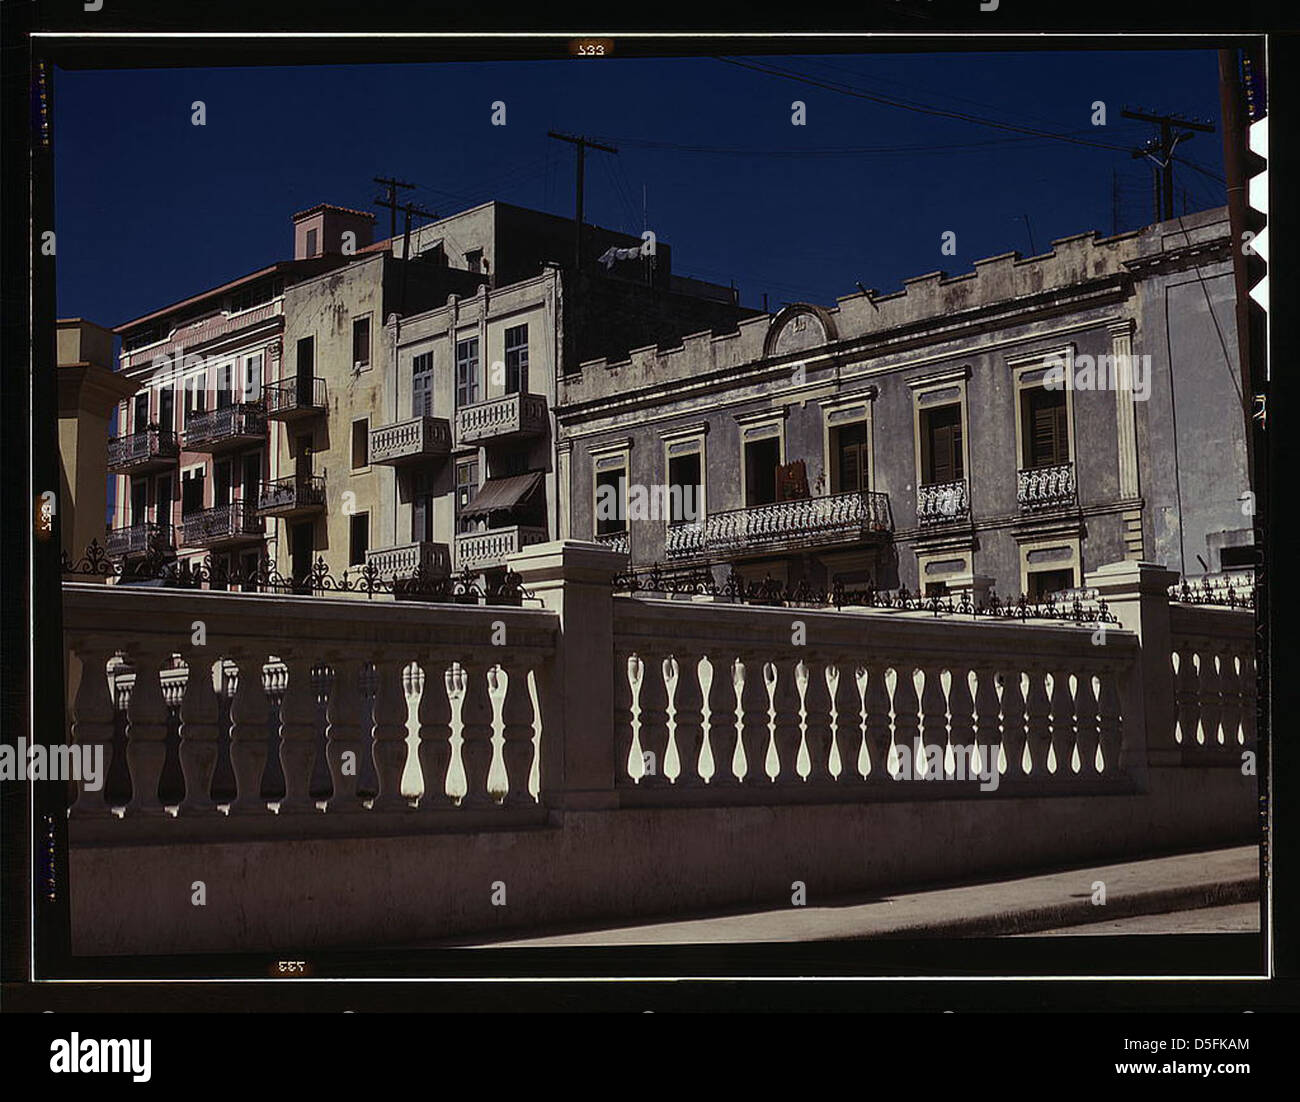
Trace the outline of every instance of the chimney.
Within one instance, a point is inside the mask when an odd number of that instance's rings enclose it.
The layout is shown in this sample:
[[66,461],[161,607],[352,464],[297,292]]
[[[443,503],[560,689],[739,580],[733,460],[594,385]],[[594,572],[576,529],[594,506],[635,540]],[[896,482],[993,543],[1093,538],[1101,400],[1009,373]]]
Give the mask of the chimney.
[[374,214],[329,204],[320,204],[310,209],[293,215],[295,260],[327,255],[352,254],[371,244],[373,237]]

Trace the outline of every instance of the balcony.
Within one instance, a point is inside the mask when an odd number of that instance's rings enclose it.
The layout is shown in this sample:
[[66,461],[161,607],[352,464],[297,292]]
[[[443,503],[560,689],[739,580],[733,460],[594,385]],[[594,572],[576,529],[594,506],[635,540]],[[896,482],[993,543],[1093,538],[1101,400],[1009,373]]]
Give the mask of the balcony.
[[545,542],[549,539],[546,527],[530,526],[512,526],[475,533],[457,534],[455,541],[456,566],[458,570],[480,570],[504,565],[506,557],[534,544]]
[[180,452],[175,432],[158,428],[150,428],[132,434],[108,440],[107,468],[110,473],[123,474],[141,474],[165,470],[177,463]]
[[267,419],[290,422],[324,414],[327,408],[326,381],[318,376],[307,379],[291,379],[263,386],[263,399]]
[[670,561],[712,556],[735,558],[746,554],[844,547],[887,540],[894,527],[887,493],[855,492],[774,503],[710,515],[702,523],[672,525],[667,529],[666,554]]
[[629,532],[625,531],[594,535],[594,542],[625,555],[630,554],[630,547]]
[[1058,465],[1024,469],[1018,472],[1018,501],[1021,512],[1033,512],[1074,506],[1077,500],[1075,473],[1072,463]]
[[451,429],[448,419],[423,416],[375,428],[370,431],[369,453],[371,463],[396,467],[427,460],[440,460],[446,458],[451,448]]
[[265,442],[267,438],[267,422],[265,410],[261,403],[240,403],[206,412],[192,414],[186,421],[184,431],[184,446],[187,451],[215,454]]
[[387,548],[368,550],[366,556],[367,565],[374,565],[382,579],[409,577],[417,572],[424,577],[450,574],[451,568],[450,550],[446,544],[427,541],[422,541]]
[[122,559],[146,555],[152,552],[164,556],[171,556],[175,549],[173,528],[171,524],[148,522],[108,530],[106,540],[106,554],[113,559]]
[[182,542],[185,547],[216,548],[243,543],[260,541],[265,533],[262,519],[243,502],[233,502],[182,516]]
[[918,524],[923,527],[969,520],[970,512],[968,488],[965,480],[923,485],[917,489],[916,510]]
[[456,413],[456,429],[458,442],[462,444],[500,443],[505,441],[544,434],[548,428],[547,402],[543,396],[532,394],[514,394],[463,407]]
[[260,516],[294,517],[323,511],[325,507],[325,483],[323,477],[292,475],[263,483],[258,496],[257,511]]

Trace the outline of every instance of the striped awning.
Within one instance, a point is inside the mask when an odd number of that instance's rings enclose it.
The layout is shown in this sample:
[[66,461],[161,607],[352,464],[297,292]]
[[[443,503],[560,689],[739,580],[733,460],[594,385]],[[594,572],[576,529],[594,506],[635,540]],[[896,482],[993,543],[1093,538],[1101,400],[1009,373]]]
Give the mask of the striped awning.
[[493,512],[512,509],[525,502],[541,483],[544,472],[536,471],[519,475],[485,480],[474,500],[460,511],[462,517],[486,516]]

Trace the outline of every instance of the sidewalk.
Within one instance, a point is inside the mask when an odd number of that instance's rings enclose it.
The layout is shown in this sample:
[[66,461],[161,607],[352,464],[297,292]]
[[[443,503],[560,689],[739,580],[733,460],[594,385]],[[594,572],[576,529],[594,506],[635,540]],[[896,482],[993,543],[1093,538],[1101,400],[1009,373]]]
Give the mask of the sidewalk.
[[[1153,916],[1140,925],[1143,932],[1175,932],[1181,927],[1176,912],[1250,903],[1260,898],[1258,846],[1241,847],[1071,870],[1024,878],[906,893],[867,900],[857,899],[759,911],[476,944],[478,948],[515,947],[787,942],[894,937],[991,937],[1042,932],[1115,921],[1137,915]],[[1092,904],[1095,881],[1105,883],[1106,904]],[[1171,918],[1165,929],[1157,919],[1164,914]]]

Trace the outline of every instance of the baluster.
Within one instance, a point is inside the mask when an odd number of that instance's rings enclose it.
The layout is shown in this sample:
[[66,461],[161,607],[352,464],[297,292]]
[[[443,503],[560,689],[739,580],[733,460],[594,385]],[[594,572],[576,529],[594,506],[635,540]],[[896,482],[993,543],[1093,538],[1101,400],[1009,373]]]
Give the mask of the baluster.
[[211,784],[217,761],[218,749],[219,702],[213,685],[212,660],[197,649],[191,649],[185,656],[188,672],[181,703],[180,716],[181,720],[179,758],[185,784],[185,794],[180,804],[178,815],[213,813],[217,807],[211,796]]
[[809,773],[806,779],[810,783],[826,783],[832,779],[831,760],[833,752],[835,757],[835,776],[843,776],[846,771],[836,745],[831,712],[834,704],[827,675],[838,681],[837,668],[827,663],[824,655],[814,654],[804,661],[808,676],[804,697],[804,708],[806,719],[805,743],[809,757]]
[[922,752],[913,763],[913,776],[918,779],[928,775],[929,763],[936,747],[939,755],[939,777],[945,776],[948,763],[948,748],[947,705],[941,682],[941,669],[932,665],[924,669],[924,682],[920,698],[922,715],[921,720]]
[[1200,709],[1200,715],[1196,731],[1196,740],[1198,745],[1209,745],[1217,742],[1220,711],[1219,700],[1219,680],[1216,668],[1216,656],[1209,643],[1201,644],[1197,657],[1197,666],[1199,678],[1199,686],[1198,698]]
[[734,761],[739,744],[737,718],[738,699],[734,660],[710,655],[709,659],[712,669],[712,679],[709,691],[709,716],[708,739],[714,770],[708,785],[725,788],[735,787],[739,782],[734,770]]
[[952,669],[948,700],[948,708],[950,715],[950,745],[955,762],[960,762],[960,775],[968,780],[978,777],[982,764],[982,755],[976,745],[974,722],[974,703],[969,683],[970,673],[965,667],[960,665]]
[[1054,773],[1069,773],[1075,745],[1076,732],[1075,728],[1074,703],[1069,684],[1070,676],[1059,664],[1053,674],[1053,684],[1050,701],[1051,709],[1051,747]]
[[1242,705],[1240,725],[1237,737],[1240,745],[1253,745],[1256,740],[1257,694],[1257,681],[1255,653],[1253,646],[1239,656],[1240,666],[1239,676],[1242,692]]
[[1099,742],[1103,763],[1103,771],[1108,776],[1116,776],[1120,772],[1121,750],[1123,742],[1123,731],[1118,683],[1118,670],[1113,666],[1108,665],[1099,668],[1100,690],[1098,694]]
[[508,778],[508,785],[505,801],[509,806],[531,806],[535,802],[530,792],[530,783],[534,754],[534,713],[528,685],[528,666],[519,658],[509,658],[501,663],[506,682],[502,708],[503,736],[502,755]]
[[861,762],[864,750],[861,697],[858,688],[855,665],[841,659],[837,664],[827,666],[827,688],[831,703],[834,744],[839,766],[837,780],[839,784],[857,785],[862,783]]
[[[617,785],[625,785],[641,775],[639,740],[635,738],[634,719],[634,699],[633,682],[640,662],[635,654],[629,654],[616,660],[614,674],[614,707],[615,779]],[[632,757],[634,750],[637,756],[636,769],[633,773]]]
[[741,735],[745,760],[744,784],[751,786],[764,786],[771,782],[766,770],[767,749],[770,737],[770,706],[764,674],[765,661],[752,651],[745,651],[743,661],[743,673]]
[[133,650],[131,658],[135,673],[135,681],[128,707],[129,732],[126,753],[132,784],[132,796],[126,807],[127,815],[158,816],[166,813],[158,795],[158,785],[165,759],[165,741],[167,730],[167,709],[161,688],[160,671],[167,656],[151,645]]
[[238,671],[235,693],[231,703],[230,758],[236,781],[236,796],[230,806],[230,814],[259,814],[267,812],[268,807],[261,794],[261,783],[268,757],[267,736],[270,716],[269,704],[263,683],[262,668],[265,658],[260,650],[245,649],[236,652]]
[[[766,774],[778,783],[787,784],[800,782],[803,778],[799,770],[800,749],[803,745],[802,706],[799,691],[799,670],[802,663],[791,659],[772,660],[765,670],[765,682],[770,700],[769,710],[773,713],[773,736],[768,745],[768,753],[763,763]],[[775,778],[770,772],[775,767]],[[771,760],[775,750],[775,761]]]
[[326,754],[331,774],[333,791],[327,803],[328,812],[354,812],[364,809],[357,792],[362,738],[362,721],[363,702],[359,682],[362,662],[349,656],[339,656],[331,660],[333,676],[327,707]]
[[1051,707],[1046,684],[1046,671],[1040,666],[1032,666],[1026,671],[1029,681],[1029,690],[1026,696],[1027,729],[1026,736],[1026,750],[1031,768],[1025,771],[1038,778],[1048,774],[1048,758],[1051,747]]
[[1220,656],[1220,679],[1221,713],[1219,728],[1219,738],[1221,743],[1231,746],[1237,745],[1239,731],[1241,724],[1241,709],[1242,695],[1237,655],[1226,649]]
[[974,697],[975,721],[975,742],[980,748],[982,770],[992,776],[997,775],[1000,767],[1001,733],[999,722],[999,703],[993,668],[987,665],[981,665],[975,670],[976,686]]
[[419,804],[420,810],[449,808],[454,802],[447,792],[448,775],[452,758],[452,715],[449,694],[449,659],[435,653],[425,659],[422,665],[424,677],[418,709],[419,731],[419,759],[423,790]]
[[675,740],[681,762],[681,771],[676,782],[683,787],[698,787],[703,783],[700,771],[704,747],[703,717],[704,697],[700,678],[702,655],[695,651],[686,652],[678,651],[675,655],[678,671],[674,701],[675,713]]
[[107,799],[108,785],[107,780],[114,755],[113,741],[116,711],[109,689],[106,667],[114,649],[92,640],[77,638],[71,643],[81,663],[81,676],[74,702],[71,732],[73,744],[92,748],[88,752],[94,756],[102,755],[99,790],[90,791],[83,780],[77,782],[77,794],[69,815],[78,818],[107,818],[113,815]]
[[1078,674],[1075,700],[1077,720],[1076,750],[1077,762],[1072,759],[1071,766],[1074,772],[1086,775],[1096,775],[1096,755],[1100,734],[1097,696],[1093,684],[1095,673],[1094,669],[1085,669]]
[[491,739],[493,711],[488,693],[488,685],[485,668],[462,661],[459,665],[458,690],[461,694],[461,752],[467,787],[461,806],[467,808],[482,808],[494,806],[495,801],[488,791],[488,782],[493,754]]
[[641,787],[661,787],[669,783],[665,773],[668,745],[667,709],[668,701],[665,666],[666,656],[662,650],[641,652],[642,675],[639,699],[641,722],[639,736],[645,771],[639,781]]
[[411,806],[401,792],[401,785],[408,749],[406,742],[408,709],[403,687],[403,669],[405,662],[394,657],[386,650],[377,650],[373,656],[376,682],[372,714],[371,758],[376,772],[377,793],[372,805],[374,810],[407,810]]
[[280,702],[279,755],[286,793],[280,803],[279,814],[307,813],[316,811],[316,804],[310,793],[311,780],[316,758],[316,719],[317,715],[316,692],[312,682],[313,659],[302,653],[284,652],[282,658],[289,678],[283,689]]
[[1172,657],[1174,669],[1176,713],[1176,720],[1174,736],[1176,743],[1183,746],[1190,745],[1196,734],[1199,723],[1199,705],[1198,674],[1191,649],[1185,642],[1175,650]]
[[905,663],[894,668],[896,674],[893,695],[894,723],[893,744],[897,747],[900,759],[904,757],[911,762],[911,777],[916,778],[924,775],[928,754],[922,746],[919,761],[915,759],[921,732],[919,712],[920,704],[916,683],[922,672]]
[[999,761],[999,769],[1005,766],[1004,775],[1009,778],[1019,778],[1025,776],[1024,759],[1028,744],[1026,716],[1026,705],[1021,672],[1017,666],[1003,667],[1000,674],[1002,689],[1000,704],[1002,723],[1002,749]]
[[[885,676],[885,667],[880,662],[870,662],[866,668],[855,672],[855,686],[858,690],[863,715],[862,728],[868,760],[863,771],[869,770],[869,775],[877,780],[887,780],[890,774],[888,770],[891,739],[890,697]],[[858,682],[857,674],[865,674],[865,680]]]

